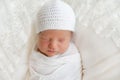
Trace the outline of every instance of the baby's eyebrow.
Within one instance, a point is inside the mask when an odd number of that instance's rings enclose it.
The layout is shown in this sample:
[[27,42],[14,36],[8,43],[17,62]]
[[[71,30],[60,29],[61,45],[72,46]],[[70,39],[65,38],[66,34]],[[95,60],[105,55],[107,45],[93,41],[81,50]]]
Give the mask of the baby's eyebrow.
[[40,38],[47,38],[47,36],[41,35]]

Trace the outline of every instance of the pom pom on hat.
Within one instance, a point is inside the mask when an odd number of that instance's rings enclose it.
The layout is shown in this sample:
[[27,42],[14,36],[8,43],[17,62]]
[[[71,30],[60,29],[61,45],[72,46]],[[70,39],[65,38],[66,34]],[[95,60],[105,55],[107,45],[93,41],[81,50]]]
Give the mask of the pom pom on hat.
[[37,33],[47,30],[51,30],[49,29],[56,30],[65,30],[74,31],[75,23],[75,15],[73,10],[69,5],[64,2],[60,0],[50,0],[49,2],[45,3],[45,4],[40,10],[38,13],[37,18],[37,25],[36,30],[37,28]]

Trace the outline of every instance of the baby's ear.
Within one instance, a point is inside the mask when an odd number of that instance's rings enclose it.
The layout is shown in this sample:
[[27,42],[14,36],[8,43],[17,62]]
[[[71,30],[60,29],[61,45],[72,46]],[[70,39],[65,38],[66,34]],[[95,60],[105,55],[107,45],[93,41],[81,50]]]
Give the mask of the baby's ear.
[[74,34],[71,30],[71,36],[73,39],[73,34]]
[[37,38],[40,37],[41,33],[40,31],[38,34],[37,32]]
[[37,34],[40,35],[42,33],[40,32]]

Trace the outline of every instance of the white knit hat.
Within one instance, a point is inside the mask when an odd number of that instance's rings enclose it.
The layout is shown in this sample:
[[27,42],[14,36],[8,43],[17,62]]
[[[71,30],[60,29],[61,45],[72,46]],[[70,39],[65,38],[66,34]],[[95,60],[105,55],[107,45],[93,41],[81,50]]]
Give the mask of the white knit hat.
[[41,32],[41,31],[53,29],[58,30],[65,30],[74,31],[75,23],[75,15],[73,10],[69,5],[64,2],[60,0],[51,0],[47,3],[45,3],[45,4],[40,10],[38,14],[37,19],[38,23],[37,26],[36,30],[37,28],[37,33]]

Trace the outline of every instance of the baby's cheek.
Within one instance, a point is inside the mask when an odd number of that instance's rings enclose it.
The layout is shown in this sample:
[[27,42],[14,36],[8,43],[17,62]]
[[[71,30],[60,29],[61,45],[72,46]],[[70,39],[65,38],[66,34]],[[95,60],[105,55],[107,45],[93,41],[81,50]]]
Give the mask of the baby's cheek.
[[48,46],[48,42],[46,41],[41,41],[40,40],[39,45],[41,48],[46,48]]
[[60,52],[63,53],[68,49],[68,45],[62,45],[60,49]]

